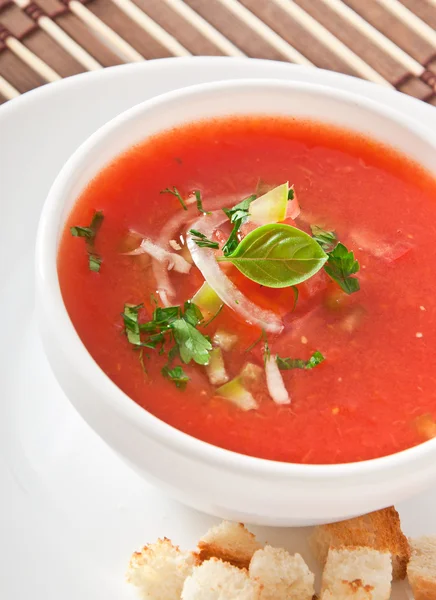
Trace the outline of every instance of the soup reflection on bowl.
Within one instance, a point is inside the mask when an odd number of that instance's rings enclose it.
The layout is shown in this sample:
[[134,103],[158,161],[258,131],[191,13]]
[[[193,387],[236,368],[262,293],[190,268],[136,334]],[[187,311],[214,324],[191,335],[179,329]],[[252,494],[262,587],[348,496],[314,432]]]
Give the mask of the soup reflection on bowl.
[[436,307],[432,275],[436,258],[436,214],[435,147],[418,126],[365,99],[312,85],[256,81],[198,86],[144,103],[106,125],[77,151],[55,182],[44,210],[39,231],[37,270],[40,323],[47,355],[68,396],[92,426],[134,468],[188,504],[220,516],[270,524],[307,524],[346,517],[390,504],[426,487],[435,475],[436,402],[435,382],[436,362],[429,345],[436,336]]

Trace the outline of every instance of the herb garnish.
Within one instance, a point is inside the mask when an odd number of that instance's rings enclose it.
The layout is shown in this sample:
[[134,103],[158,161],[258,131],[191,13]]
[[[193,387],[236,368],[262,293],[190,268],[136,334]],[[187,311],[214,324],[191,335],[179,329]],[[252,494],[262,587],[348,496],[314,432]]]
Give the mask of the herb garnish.
[[332,251],[328,253],[328,260],[324,267],[325,271],[333,280],[337,282],[340,286],[347,294],[351,294],[360,290],[359,280],[351,275],[358,272],[360,268],[359,262],[355,259],[353,252],[348,250],[342,243],[338,243],[336,247]]
[[329,276],[340,285],[340,286],[347,294],[351,294],[360,290],[359,280],[351,276],[360,270],[360,266],[358,262],[355,258],[353,252],[348,250],[342,243],[338,242],[335,231],[327,231],[313,224],[311,227],[313,238],[323,249],[328,254],[328,259],[323,268]]
[[192,229],[188,232],[191,233],[194,237],[192,238],[195,243],[200,247],[204,247],[209,248],[216,249],[220,248],[218,243],[208,239],[204,234],[197,230]]
[[292,226],[280,223],[264,225],[253,230],[241,241],[231,255],[217,257],[217,260],[230,262],[249,279],[265,286],[275,288],[280,288],[292,286],[302,282],[311,277],[322,268],[328,257],[317,242],[305,232]]
[[294,301],[291,312],[293,312],[295,309],[298,301],[299,295],[299,290],[297,286],[293,285],[292,288],[294,295]]
[[103,222],[104,216],[102,211],[95,211],[89,227],[83,227],[79,226],[71,227],[70,230],[71,234],[75,237],[80,237],[85,238],[86,244],[86,249],[88,253],[89,261],[89,269],[94,272],[99,272],[102,260],[100,256],[94,251],[95,238]]
[[303,369],[309,370],[315,367],[325,360],[325,358],[320,351],[315,351],[312,355],[308,360],[299,359],[283,358],[277,355],[276,360],[278,366],[280,370]]
[[126,333],[128,340],[132,345],[140,346],[142,345],[140,337],[140,329],[138,321],[138,317],[140,309],[143,308],[143,304],[135,305],[129,304],[125,304],[124,308],[124,312],[122,314],[123,319]]
[[174,185],[173,188],[174,189],[166,188],[164,190],[160,191],[160,194],[163,194],[168,193],[174,195],[179,201],[181,205],[184,210],[188,210],[188,208],[183,199],[177,188]]
[[196,199],[196,204],[198,211],[206,215],[212,214],[209,212],[204,210],[202,205],[202,201],[201,194],[200,190],[194,190],[194,194]]
[[143,304],[137,305],[125,304],[122,315],[124,322],[126,334],[129,342],[136,347],[145,347],[158,350],[160,355],[165,353],[165,344],[173,340],[174,344],[168,353],[168,362],[163,371],[164,375],[175,382],[178,388],[181,381],[186,375],[182,372],[179,377],[174,374],[175,369],[170,368],[172,362],[178,354],[183,362],[187,364],[192,361],[198,364],[205,365],[209,363],[209,354],[212,349],[212,345],[208,337],[202,334],[197,328],[203,321],[203,316],[198,306],[188,300],[183,306],[155,307],[151,320],[143,323],[139,323],[139,312],[143,308]]
[[265,330],[262,330],[262,337],[264,341],[263,354],[264,362],[265,366],[270,359],[271,355],[269,344]]
[[295,196],[295,192],[293,186],[289,188],[288,193],[288,201],[294,200]]
[[224,304],[221,304],[221,305],[216,312],[211,318],[202,324],[204,328],[205,327],[206,327],[213,321],[217,318],[223,309],[224,308]]
[[327,231],[316,225],[310,225],[313,238],[322,247],[325,252],[331,251],[336,245],[338,241],[335,231]]
[[189,379],[188,375],[186,374],[181,366],[177,366],[171,369],[167,364],[162,368],[161,372],[163,376],[173,381],[177,388],[181,389],[185,389],[186,386]]
[[255,200],[257,196],[253,194],[231,208],[230,209],[224,208],[223,211],[233,225],[233,228],[229,237],[223,247],[223,252],[225,256],[230,255],[237,247],[239,243],[237,235],[241,226],[246,223],[249,217],[249,205]]

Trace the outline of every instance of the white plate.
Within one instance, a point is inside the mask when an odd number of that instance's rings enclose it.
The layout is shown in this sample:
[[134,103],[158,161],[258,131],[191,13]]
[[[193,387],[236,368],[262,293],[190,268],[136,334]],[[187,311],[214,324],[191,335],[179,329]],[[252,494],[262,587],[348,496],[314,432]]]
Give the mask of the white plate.
[[[234,78],[265,77],[317,82],[362,93],[398,109],[436,130],[436,110],[428,105],[385,88],[335,73],[261,60],[214,58],[167,59],[107,69],[101,72],[77,76],[32,92],[0,108],[0,204],[1,210],[0,261],[0,303],[2,319],[0,352],[0,598],[7,600],[104,600],[122,600],[135,597],[124,581],[125,567],[131,552],[145,543],[164,535],[189,548],[215,520],[179,505],[142,481],[121,462],[88,427],[71,407],[52,376],[42,351],[33,316],[33,260],[36,226],[43,202],[54,177],[68,157],[83,140],[103,123],[124,109],[164,91],[201,82]],[[436,531],[436,494],[434,490],[399,507],[406,533],[412,535]],[[271,543],[302,551],[310,559],[306,545],[307,530],[273,530],[254,528],[259,535]],[[394,600],[404,600],[406,591],[399,587]]]

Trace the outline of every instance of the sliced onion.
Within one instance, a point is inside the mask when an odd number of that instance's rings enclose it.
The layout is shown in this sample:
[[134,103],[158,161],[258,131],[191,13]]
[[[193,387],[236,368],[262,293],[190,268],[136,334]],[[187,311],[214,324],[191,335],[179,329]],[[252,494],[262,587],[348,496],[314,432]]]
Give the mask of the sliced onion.
[[394,262],[412,250],[413,246],[410,242],[403,240],[396,241],[392,244],[382,241],[367,233],[352,231],[350,237],[360,250],[367,251],[375,257],[383,260],[388,263]]
[[173,252],[168,251],[160,246],[152,242],[145,237],[138,248],[125,254],[133,256],[145,253],[150,255],[154,260],[164,265],[167,270],[174,270],[177,272],[186,274],[190,271],[191,265],[181,256]]
[[[162,302],[163,306],[167,307],[171,305],[175,295],[175,291],[173,285],[171,284],[167,269],[163,267],[161,262],[153,259],[152,266],[153,272],[156,282],[157,292]],[[164,248],[169,248],[169,241],[175,238],[177,233],[183,225],[195,218],[195,214],[193,210],[189,210],[176,213],[164,226],[161,231],[158,238],[158,244]]]
[[[284,327],[280,318],[273,312],[262,308],[250,301],[233,283],[222,271],[216,260],[213,249],[198,246],[193,240],[192,234],[187,233],[187,244],[194,262],[207,282],[214,290],[224,303],[244,318],[247,322],[258,326],[271,333],[280,333]],[[210,215],[204,216],[199,219],[193,224],[192,228],[199,231],[210,239],[215,231],[228,218],[220,211],[216,211]]]
[[[188,210],[183,210],[176,213],[173,217],[169,219],[160,232],[157,242],[162,248],[170,249],[169,241],[175,239],[176,235],[183,226],[192,221],[199,215],[195,203],[195,197],[192,193],[187,200]],[[163,267],[159,261],[153,260],[152,265],[153,273],[156,281],[157,291],[164,307],[170,306],[173,302],[176,293],[172,284],[171,284],[167,269]],[[237,200],[227,197],[216,197],[207,202],[207,210],[212,210],[224,206],[232,206]]]
[[277,355],[271,356],[265,358],[265,372],[268,391],[271,397],[276,404],[290,404],[291,402],[288,392],[285,386],[283,378],[276,361]]

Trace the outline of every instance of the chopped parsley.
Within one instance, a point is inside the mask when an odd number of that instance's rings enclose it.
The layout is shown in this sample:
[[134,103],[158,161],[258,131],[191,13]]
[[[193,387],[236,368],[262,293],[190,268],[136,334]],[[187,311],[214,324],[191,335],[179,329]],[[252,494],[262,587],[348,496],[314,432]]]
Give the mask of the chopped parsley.
[[166,344],[173,342],[172,346],[168,353],[168,361],[162,371],[165,376],[173,381],[178,388],[189,379],[180,367],[171,368],[172,361],[178,356],[185,365],[192,361],[201,365],[209,364],[209,356],[212,349],[212,345],[209,338],[201,333],[197,328],[203,321],[203,316],[198,306],[188,300],[183,306],[155,307],[151,320],[144,322],[139,322],[139,312],[144,308],[142,304],[137,305],[125,304],[122,315],[128,341],[135,347],[148,348],[158,350],[159,356],[166,353]]
[[93,254],[89,254],[89,269],[94,272],[99,272],[102,260],[100,256],[92,253]]
[[196,204],[198,211],[206,215],[211,214],[210,212],[204,210],[202,205],[202,201],[201,194],[200,190],[195,190],[194,193],[196,200]]
[[168,188],[166,188],[160,192],[160,194],[164,194],[166,193],[171,194],[176,197],[179,201],[181,205],[184,210],[188,210],[188,208],[177,188],[174,185],[172,189]]
[[133,345],[138,346],[142,346],[140,335],[140,327],[138,321],[138,317],[140,309],[143,308],[143,304],[135,305],[129,304],[125,304],[124,309],[122,316],[124,323],[126,334],[129,342]]
[[359,280],[352,276],[360,270],[359,262],[355,258],[353,252],[348,250],[345,245],[338,241],[335,231],[326,231],[316,225],[311,225],[312,236],[328,255],[328,259],[324,266],[324,270],[328,274],[330,278],[337,282],[342,289],[349,295],[360,290]]
[[328,253],[328,260],[324,266],[326,272],[333,280],[337,282],[340,286],[347,294],[351,294],[360,290],[359,280],[355,277],[351,276],[358,272],[360,268],[359,262],[355,259],[353,252],[348,250],[342,243],[338,243],[336,247],[332,251]]
[[225,256],[230,255],[235,250],[239,243],[238,234],[241,226],[246,223],[249,217],[249,206],[257,197],[254,193],[240,202],[230,209],[224,208],[223,211],[229,219],[233,226],[232,230],[228,239],[223,247],[223,252]]
[[294,200],[295,196],[295,192],[293,187],[290,187],[288,191],[288,201]]
[[188,232],[191,233],[193,237],[193,241],[200,247],[204,247],[209,248],[216,249],[220,248],[218,243],[208,239],[204,234],[197,230],[192,229]]
[[178,346],[181,359],[186,365],[192,360],[198,364],[205,365],[209,364],[209,353],[213,349],[209,339],[196,329],[189,321],[184,318],[180,318],[170,324],[175,341]]
[[299,359],[283,358],[277,355],[276,361],[278,366],[280,370],[303,369],[309,370],[312,369],[324,361],[325,359],[321,352],[315,351],[312,355],[308,360]]
[[74,226],[70,228],[71,236],[85,238],[86,248],[88,255],[88,259],[89,269],[94,272],[99,272],[102,261],[101,257],[95,252],[95,238],[103,222],[104,216],[102,211],[95,211],[90,224],[89,227]]
[[335,231],[327,231],[316,225],[311,225],[311,230],[313,239],[320,245],[325,252],[331,251],[336,245],[338,241]]
[[162,375],[170,380],[175,384],[177,388],[181,389],[185,389],[186,386],[189,379],[188,375],[186,374],[181,366],[177,366],[171,369],[167,364],[161,370]]

